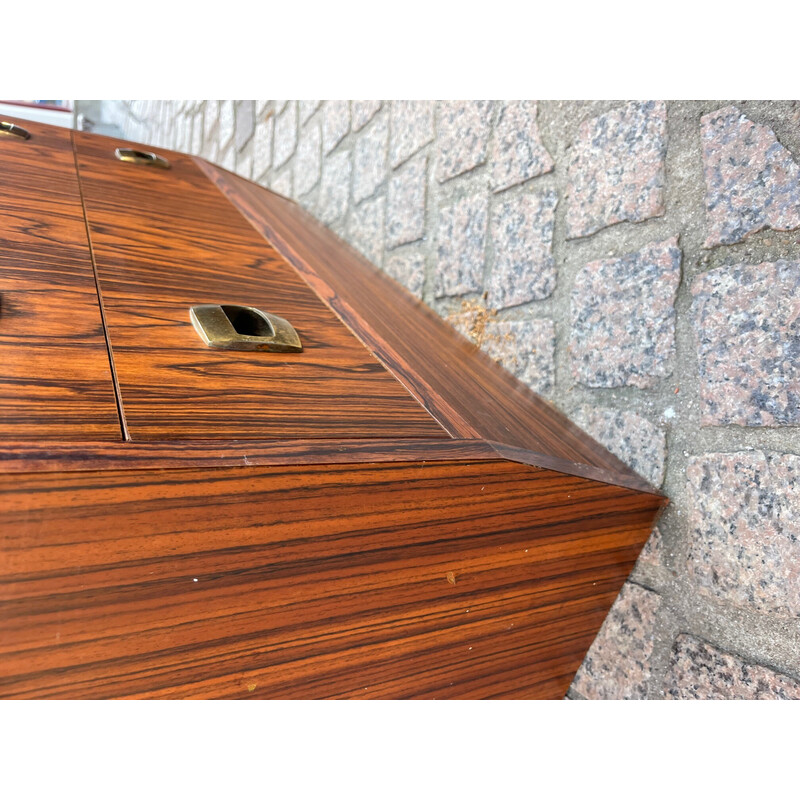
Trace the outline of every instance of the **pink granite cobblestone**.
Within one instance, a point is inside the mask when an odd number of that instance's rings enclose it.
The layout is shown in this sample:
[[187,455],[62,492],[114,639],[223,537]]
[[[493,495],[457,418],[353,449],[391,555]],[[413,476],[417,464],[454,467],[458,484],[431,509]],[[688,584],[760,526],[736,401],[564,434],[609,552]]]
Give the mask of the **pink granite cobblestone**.
[[703,425],[733,424],[747,426],[800,425],[800,261],[780,261],[755,265],[741,264],[717,268],[698,277],[693,284],[692,322],[697,345]]
[[603,228],[624,221],[639,222],[665,213],[665,162],[667,143],[667,110],[664,101],[634,102],[582,123],[572,148],[568,169],[567,210],[567,238],[585,237]]
[[516,101],[503,104],[498,113],[491,158],[491,183],[493,191],[498,192],[551,171],[555,163],[542,142],[537,122],[538,105],[537,101]]
[[664,685],[666,699],[736,699],[740,700],[771,699],[800,699],[800,682],[761,665],[753,664],[689,635],[682,635],[677,638],[672,651],[671,661]]
[[425,257],[419,253],[401,253],[388,256],[385,266],[385,272],[392,278],[400,283],[418,298],[422,297],[425,278]]
[[655,487],[659,487],[663,481],[665,468],[666,450],[666,437],[664,431],[640,415],[627,411],[618,411],[595,406],[583,406],[572,417],[577,424]]
[[490,101],[448,101],[441,104],[437,145],[436,177],[441,183],[468,171],[485,162],[487,155],[488,142],[491,131],[491,117],[494,104]]
[[451,206],[440,210],[439,221],[435,293],[437,297],[461,295],[482,289],[482,277],[485,258],[485,246],[487,230],[488,198],[481,193],[463,198]]
[[571,319],[570,352],[573,376],[589,387],[613,387],[627,385],[643,388],[655,385],[659,379],[670,375],[675,347],[675,300],[680,278],[681,253],[676,236],[663,241],[650,243],[640,250],[621,257],[590,262],[577,274],[571,297]]
[[506,369],[536,391],[545,394],[552,390],[555,377],[555,326],[551,319],[501,320],[491,318],[486,322],[483,339],[481,345],[482,349]]
[[500,309],[546,298],[554,292],[556,281],[556,270],[552,250],[555,213],[558,197],[555,191],[548,190],[520,195],[495,207],[491,223],[491,232],[495,253],[495,261],[488,285],[489,302],[492,307]]
[[748,609],[800,618],[800,456],[757,451],[715,453],[691,458],[687,471],[689,498],[689,548],[687,558],[688,573],[701,593],[725,600]]
[[389,249],[421,239],[425,232],[427,156],[420,154],[396,170],[389,181],[387,208],[387,230],[386,245]]
[[786,231],[800,227],[800,168],[787,149],[781,145],[772,129],[765,125],[755,123],[731,105],[704,116],[701,121],[706,198],[706,247],[739,242],[749,235],[765,228]]
[[398,101],[391,102],[391,121],[390,162],[392,167],[397,167],[413,155],[422,147],[432,141],[435,135],[434,126],[434,115],[435,103],[431,101]]
[[650,673],[650,658],[653,649],[655,621],[662,602],[659,595],[636,584],[625,583],[576,675],[572,688],[588,699],[646,699]]

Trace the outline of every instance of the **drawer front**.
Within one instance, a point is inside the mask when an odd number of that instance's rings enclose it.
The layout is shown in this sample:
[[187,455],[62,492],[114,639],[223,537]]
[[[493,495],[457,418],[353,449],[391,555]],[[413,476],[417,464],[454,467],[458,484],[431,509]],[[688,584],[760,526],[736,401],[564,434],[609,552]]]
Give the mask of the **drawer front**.
[[69,131],[22,120],[14,121],[32,134],[28,140],[0,135],[0,357],[0,438],[7,440],[120,440],[121,431],[90,253]]
[[[114,157],[116,147],[131,147],[130,143],[76,133],[76,153],[110,339],[128,432],[133,440],[200,438],[322,438],[447,437],[446,433],[336,317],[283,258],[250,225],[188,156],[159,150],[170,162],[170,170],[123,162]],[[189,310],[198,304],[245,305],[276,315],[292,323],[303,344],[302,353],[220,350],[207,347],[191,325]]]

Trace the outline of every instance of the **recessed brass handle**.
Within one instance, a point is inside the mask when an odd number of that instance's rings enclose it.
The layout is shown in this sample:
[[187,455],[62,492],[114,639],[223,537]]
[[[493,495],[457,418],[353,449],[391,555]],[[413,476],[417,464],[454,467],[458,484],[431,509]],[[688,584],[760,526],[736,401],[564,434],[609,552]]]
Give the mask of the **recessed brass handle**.
[[16,124],[6,121],[0,121],[0,135],[3,135],[26,140],[30,138],[31,134],[27,130]]
[[208,305],[193,305],[190,310],[190,318],[195,329],[207,346],[215,348],[233,350],[257,350],[277,352],[299,352],[303,349],[298,334],[288,321],[279,317],[251,307],[235,305]]
[[125,162],[161,168],[165,169],[169,169],[170,165],[169,161],[153,152],[143,151],[127,148],[117,148],[115,151],[116,158]]

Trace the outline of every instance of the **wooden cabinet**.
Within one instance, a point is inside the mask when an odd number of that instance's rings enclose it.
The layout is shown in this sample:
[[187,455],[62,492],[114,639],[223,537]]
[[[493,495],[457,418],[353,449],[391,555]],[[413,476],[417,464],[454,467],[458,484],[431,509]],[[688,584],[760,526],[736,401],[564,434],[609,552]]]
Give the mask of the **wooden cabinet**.
[[[114,154],[125,142],[20,122],[32,132],[30,140],[0,140],[3,175],[16,189],[5,193],[0,248],[0,349],[4,364],[0,401],[8,412],[0,426],[0,696],[17,697],[562,697],[665,502],[660,494],[293,203],[199,159],[158,149],[170,169],[119,161]],[[301,353],[209,348],[192,325],[188,310],[197,303],[250,306],[289,320],[303,342]],[[16,292],[24,293],[35,330],[24,333]],[[71,310],[41,325],[66,302]]]

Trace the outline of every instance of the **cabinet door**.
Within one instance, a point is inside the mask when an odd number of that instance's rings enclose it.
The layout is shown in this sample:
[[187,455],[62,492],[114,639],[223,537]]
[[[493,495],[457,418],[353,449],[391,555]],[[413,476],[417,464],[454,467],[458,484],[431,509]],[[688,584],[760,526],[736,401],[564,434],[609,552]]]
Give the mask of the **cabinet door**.
[[[326,306],[296,272],[225,198],[188,156],[158,150],[170,163],[169,170],[115,159],[116,147],[132,147],[131,143],[76,133],[76,153],[100,285],[128,433],[133,440],[182,439],[447,437],[446,433]],[[205,344],[191,324],[190,307],[200,304],[251,306],[289,321],[299,335],[304,350],[292,353],[212,349]]]
[[69,130],[3,117],[29,131],[30,139],[0,134],[0,438],[7,440],[110,440],[122,437],[93,270]]

